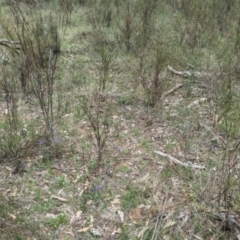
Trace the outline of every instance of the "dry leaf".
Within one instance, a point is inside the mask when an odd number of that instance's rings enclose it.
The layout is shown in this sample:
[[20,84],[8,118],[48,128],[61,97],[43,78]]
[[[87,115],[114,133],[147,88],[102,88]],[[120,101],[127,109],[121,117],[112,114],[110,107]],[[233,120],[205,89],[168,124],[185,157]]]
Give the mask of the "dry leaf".
[[17,186],[16,188],[15,186],[13,193],[9,195],[11,195],[13,197],[17,196],[18,190]]
[[83,228],[77,231],[79,233],[83,232],[87,232],[89,230],[93,227],[92,223],[90,226]]
[[52,195],[51,198],[56,199],[57,199],[63,202],[67,202],[68,200],[62,197],[56,196],[57,195]]
[[86,205],[90,205],[94,202],[92,200],[88,200],[90,201],[87,201]]
[[14,220],[16,219],[16,216],[12,214],[9,213],[8,215]]
[[74,217],[73,215],[70,221],[70,225],[74,225],[78,223],[76,222],[78,222],[82,219],[81,218],[82,211],[77,211],[76,215]]
[[13,169],[7,166],[5,167],[8,171],[12,172],[13,170]]
[[93,223],[94,219],[92,215],[90,217],[90,223]]
[[115,198],[112,202],[111,200],[111,204],[114,205],[120,205],[121,203],[120,199],[119,198]]
[[144,218],[141,213],[141,209],[137,207],[137,208],[132,209],[129,215],[132,221],[139,221],[143,219]]
[[66,231],[63,233],[65,233],[72,236],[73,238],[74,236],[74,234],[70,231]]
[[119,228],[114,232],[119,234],[123,231],[121,230],[123,229]]
[[168,222],[164,225],[164,229],[169,228],[175,225],[177,223],[174,221],[170,221]]
[[124,221],[124,213],[120,210],[117,211],[117,212],[120,217],[121,222],[123,223]]
[[194,234],[193,233],[193,237],[197,239],[198,240],[204,240],[202,238]]
[[76,216],[78,219],[82,213],[82,211],[77,211]]
[[170,240],[170,237],[166,235],[164,235],[163,238],[163,240]]
[[137,182],[140,183],[147,183],[145,182],[149,181],[150,177],[150,175],[148,172],[147,174],[143,176],[143,177],[138,179]]
[[125,167],[129,168],[129,165],[125,162],[120,162],[120,163],[116,165],[114,169],[116,170],[114,171],[118,171]]

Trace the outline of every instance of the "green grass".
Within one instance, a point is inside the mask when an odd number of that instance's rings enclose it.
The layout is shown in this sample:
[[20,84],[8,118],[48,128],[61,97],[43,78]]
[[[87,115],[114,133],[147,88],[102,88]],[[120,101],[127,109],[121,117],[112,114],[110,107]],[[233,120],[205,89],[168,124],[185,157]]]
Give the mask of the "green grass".
[[125,211],[130,210],[133,208],[137,207],[140,203],[142,194],[140,189],[129,187],[126,192],[122,197],[121,205],[123,210]]
[[45,224],[50,227],[54,227],[52,228],[57,229],[62,226],[68,223],[68,221],[67,216],[63,214],[59,214],[59,215],[53,218],[50,218],[46,219]]

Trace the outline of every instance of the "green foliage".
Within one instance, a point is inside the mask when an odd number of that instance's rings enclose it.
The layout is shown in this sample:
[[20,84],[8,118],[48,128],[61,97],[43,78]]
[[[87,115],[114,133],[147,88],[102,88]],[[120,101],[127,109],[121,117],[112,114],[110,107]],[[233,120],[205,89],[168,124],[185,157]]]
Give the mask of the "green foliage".
[[122,197],[121,201],[121,205],[122,209],[126,211],[127,210],[131,210],[133,208],[137,207],[138,204],[140,204],[141,197],[142,193],[140,189],[132,187],[130,187],[127,189],[127,193],[125,193]]
[[66,176],[65,175],[61,175],[56,178],[56,182],[59,187],[63,187],[67,185],[68,181]]
[[110,27],[112,23],[113,13],[114,1],[108,0],[91,0],[89,4],[89,6],[91,6],[89,13],[89,20],[94,29],[97,29],[106,27]]
[[153,239],[154,235],[156,237],[155,235],[159,236],[158,235],[157,233],[153,233],[155,232],[151,229],[147,229],[144,233],[143,238],[145,240],[149,240]]
[[55,218],[56,217],[52,218],[48,218],[45,223],[47,225],[54,228],[55,229],[57,229],[68,222],[68,219],[66,215],[64,214],[60,214]]
[[34,209],[38,212],[43,213],[47,213],[51,210],[56,206],[56,202],[54,200],[50,200],[46,202],[42,202],[42,200],[40,200],[34,207]]
[[119,240],[128,240],[132,239],[130,238],[128,230],[123,226],[121,229],[121,231],[119,235]]
[[82,195],[80,199],[80,207],[83,211],[84,210],[88,207],[87,203],[88,205],[91,201],[92,202],[96,205],[103,201],[103,193],[101,188],[99,189],[98,189],[94,187],[93,188],[85,192]]

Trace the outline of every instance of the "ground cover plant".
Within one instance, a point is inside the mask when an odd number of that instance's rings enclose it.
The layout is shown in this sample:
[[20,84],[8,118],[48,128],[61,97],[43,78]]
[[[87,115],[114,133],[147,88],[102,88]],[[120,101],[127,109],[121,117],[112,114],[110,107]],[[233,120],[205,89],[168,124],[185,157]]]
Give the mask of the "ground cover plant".
[[239,15],[240,5],[237,0],[189,1],[167,0],[105,1],[101,0],[79,1],[60,0],[52,1],[12,1],[1,1],[0,8],[0,200],[0,239],[138,239],[142,240],[171,239],[239,239],[240,224],[239,215],[240,200],[239,187],[239,154],[240,138],[239,123],[240,117],[239,94],[240,22]]

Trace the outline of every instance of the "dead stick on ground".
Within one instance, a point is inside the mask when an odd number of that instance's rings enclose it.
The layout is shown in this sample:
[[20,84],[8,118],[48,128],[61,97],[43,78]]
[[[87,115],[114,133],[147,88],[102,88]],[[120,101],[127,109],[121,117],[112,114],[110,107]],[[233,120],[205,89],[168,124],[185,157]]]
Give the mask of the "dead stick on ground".
[[0,45],[9,48],[7,49],[11,49],[20,50],[20,42],[10,41],[9,41],[5,39],[0,39]]
[[189,77],[193,76],[198,77],[206,76],[210,76],[210,74],[208,73],[201,72],[195,71],[197,72],[183,71],[178,71],[174,69],[170,66],[167,67],[169,71],[177,75],[185,77]]
[[167,159],[175,163],[183,166],[188,167],[199,169],[205,169],[205,166],[197,165],[190,162],[186,163],[184,163],[168,154],[166,154],[162,152],[158,151],[155,151],[153,152],[161,156],[169,158]]
[[177,90],[183,87],[183,84],[177,84],[177,85],[168,91],[167,90],[164,94],[163,92],[162,98],[163,98],[173,93]]
[[8,44],[20,44],[20,42],[11,41],[4,39],[0,39],[0,44],[5,44],[3,45]]

